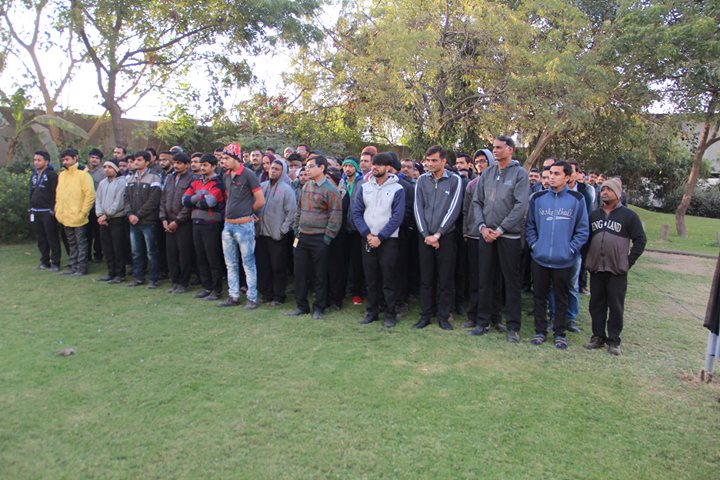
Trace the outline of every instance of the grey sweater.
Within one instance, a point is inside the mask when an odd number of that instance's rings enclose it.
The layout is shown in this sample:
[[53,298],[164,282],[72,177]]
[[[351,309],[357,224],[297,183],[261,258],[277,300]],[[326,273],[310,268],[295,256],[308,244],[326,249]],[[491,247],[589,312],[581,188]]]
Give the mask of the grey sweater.
[[501,229],[503,237],[512,238],[520,238],[525,223],[529,200],[529,180],[527,171],[516,160],[512,160],[502,171],[496,163],[484,170],[478,181],[473,199],[472,206],[473,225],[468,226],[478,232],[483,225],[493,229]]
[[258,213],[260,220],[257,227],[258,236],[268,236],[277,241],[289,231],[296,213],[297,205],[295,194],[291,185],[279,179],[273,186],[269,180],[261,183],[261,187],[266,201],[265,205],[262,210]]
[[105,215],[109,218],[115,218],[124,217],[126,213],[125,207],[124,196],[126,185],[126,178],[118,176],[111,182],[106,178],[99,183],[96,195],[95,206],[96,216],[99,217]]

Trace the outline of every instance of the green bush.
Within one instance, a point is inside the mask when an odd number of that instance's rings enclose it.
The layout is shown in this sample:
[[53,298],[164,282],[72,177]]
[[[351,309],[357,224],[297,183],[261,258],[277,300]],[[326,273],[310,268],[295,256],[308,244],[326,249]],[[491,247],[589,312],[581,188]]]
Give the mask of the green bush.
[[[692,198],[687,214],[690,215],[709,218],[720,218],[720,185],[711,186],[709,185],[698,185]],[[683,197],[684,187],[680,187],[665,196],[662,211],[669,213],[674,213]]]
[[20,173],[3,168],[0,169],[0,242],[7,243],[21,241],[32,238],[28,214],[29,202],[29,179],[32,171],[25,171]]

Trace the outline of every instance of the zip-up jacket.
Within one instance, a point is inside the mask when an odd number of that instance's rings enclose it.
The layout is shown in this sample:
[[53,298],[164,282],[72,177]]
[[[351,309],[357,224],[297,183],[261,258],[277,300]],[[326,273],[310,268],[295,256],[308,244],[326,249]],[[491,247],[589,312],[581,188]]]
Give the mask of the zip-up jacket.
[[471,227],[478,231],[484,226],[493,229],[500,229],[502,236],[509,238],[520,238],[525,223],[528,206],[529,179],[527,171],[514,159],[505,168],[500,169],[497,163],[486,168],[479,178],[472,204],[475,225]]
[[414,205],[414,185],[401,174],[397,174],[399,184],[403,187],[405,194],[405,211],[401,225],[402,228],[415,228]]
[[207,179],[201,178],[193,180],[182,198],[183,205],[192,209],[191,217],[194,224],[201,224],[221,222],[224,221],[224,204],[225,192],[223,180],[216,173],[213,176]]
[[626,274],[643,252],[646,244],[646,238],[642,223],[636,213],[629,208],[619,205],[607,215],[601,207],[590,214],[590,240],[585,259],[586,269],[592,273],[607,272],[617,275]]
[[341,196],[342,201],[343,217],[344,228],[349,232],[355,232],[359,230],[354,223],[352,212],[352,205],[354,205],[356,199],[359,191],[359,186],[366,182],[361,174],[356,174],[351,186],[346,176],[344,174],[338,185],[338,190]]
[[164,185],[162,189],[159,212],[159,217],[161,221],[176,222],[177,225],[181,225],[189,221],[191,216],[191,207],[184,206],[182,200],[186,191],[190,186],[193,179],[192,174],[187,170],[185,174],[178,176],[177,172],[173,172],[166,177]]
[[160,199],[161,195],[161,180],[159,176],[148,169],[146,169],[140,177],[136,171],[132,176],[128,177],[125,192],[125,202],[126,212],[128,216],[133,215],[137,216],[139,220],[138,224],[146,225],[153,224],[158,221]]
[[462,206],[462,182],[460,176],[445,169],[442,175],[438,180],[429,172],[424,174],[419,177],[415,186],[415,192],[414,211],[418,232],[423,238],[436,233],[443,235],[454,230],[456,221]]
[[571,267],[588,239],[589,234],[587,213],[583,195],[564,186],[558,193],[551,189],[541,191],[534,194],[530,197],[526,230],[527,240],[533,260],[540,265],[547,268],[560,269]]
[[111,182],[106,178],[99,183],[96,196],[95,207],[96,217],[106,215],[108,219],[113,218],[120,218],[125,216],[125,202],[124,195],[127,183],[126,178],[118,176]]
[[359,185],[359,190],[352,207],[352,214],[354,222],[360,234],[364,238],[371,233],[379,238],[381,242],[389,238],[397,238],[399,234],[399,229],[405,214],[405,190],[401,185],[397,176],[393,174],[389,174],[386,180],[381,186],[373,175],[368,182]]
[[266,203],[258,215],[260,219],[257,226],[257,232],[259,236],[267,236],[277,241],[281,240],[283,236],[289,232],[297,210],[297,205],[295,193],[290,185],[279,178],[274,184],[269,180],[262,183],[261,186]]
[[92,177],[84,168],[80,168],[76,162],[75,164],[64,170],[58,175],[58,182],[56,193],[55,216],[58,222],[67,227],[80,227],[88,224],[88,215],[93,205],[96,196]]
[[34,213],[46,212],[53,213],[55,206],[56,191],[58,180],[58,175],[50,163],[40,175],[38,170],[34,169],[29,183],[30,189],[30,211]]
[[480,238],[479,230],[473,227],[478,224],[474,216],[474,209],[472,208],[472,201],[480,176],[477,176],[469,182],[466,188],[463,203],[463,236],[469,238],[476,239]]

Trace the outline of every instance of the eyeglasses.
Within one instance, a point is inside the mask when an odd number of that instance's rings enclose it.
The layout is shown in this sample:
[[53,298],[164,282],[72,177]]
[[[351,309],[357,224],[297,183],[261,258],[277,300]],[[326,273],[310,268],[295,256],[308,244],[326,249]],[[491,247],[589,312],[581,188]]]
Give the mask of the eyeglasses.
[[314,164],[306,164],[305,167],[306,169],[310,168],[314,168],[318,166]]

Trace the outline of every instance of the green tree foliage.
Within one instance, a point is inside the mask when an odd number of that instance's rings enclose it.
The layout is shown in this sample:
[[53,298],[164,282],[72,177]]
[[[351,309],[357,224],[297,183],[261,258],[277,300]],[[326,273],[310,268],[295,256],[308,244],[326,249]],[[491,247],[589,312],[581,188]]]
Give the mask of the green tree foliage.
[[97,74],[97,82],[103,106],[109,111],[116,143],[126,144],[127,140],[121,121],[122,115],[150,91],[164,87],[192,63],[196,69],[203,63],[211,65],[205,78],[210,81],[215,80],[226,86],[248,81],[247,65],[239,56],[248,52],[256,53],[279,42],[298,43],[314,38],[315,30],[307,21],[318,6],[318,0],[216,0],[206,3],[200,9],[197,2],[178,0],[171,2],[163,0],[142,1],[130,0],[71,0],[68,15]]
[[700,173],[704,154],[709,147],[720,140],[720,27],[720,4],[716,1],[703,1],[685,2],[669,0],[659,0],[652,2],[639,1],[630,3],[625,6],[622,24],[622,33],[616,43],[618,54],[626,58],[627,69],[640,71],[646,82],[652,82],[657,90],[663,94],[665,100],[673,105],[678,112],[685,113],[689,121],[701,123],[702,127],[695,148],[692,166],[689,171],[683,197],[676,211],[676,228],[679,235],[684,237],[688,234],[684,219],[691,202]]
[[628,82],[606,53],[607,38],[614,33],[615,9],[602,2],[576,2],[557,0],[541,2],[512,2],[433,0],[392,0],[376,3],[350,1],[334,27],[326,30],[325,41],[301,52],[299,74],[292,76],[306,110],[343,106],[371,128],[374,134],[392,139],[399,137],[417,153],[432,142],[468,149],[488,141],[497,133],[523,132],[522,142],[530,146],[528,164],[535,162],[554,138],[563,133],[587,128],[609,109],[638,105],[641,89],[628,88]]

